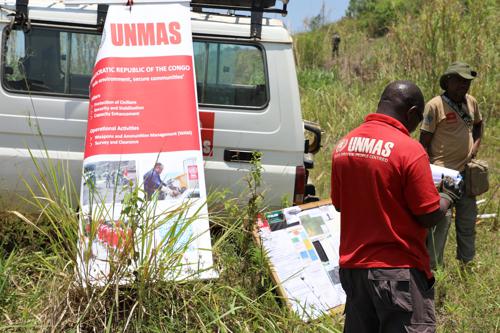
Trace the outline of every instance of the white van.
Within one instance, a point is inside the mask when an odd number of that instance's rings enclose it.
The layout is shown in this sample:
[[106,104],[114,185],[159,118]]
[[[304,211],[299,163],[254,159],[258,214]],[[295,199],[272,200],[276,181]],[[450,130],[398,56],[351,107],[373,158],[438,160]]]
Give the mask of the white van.
[[[250,8],[253,0],[226,0],[218,1],[192,0],[192,24],[198,99],[202,129],[202,141],[207,185],[209,189],[230,188],[236,196],[247,184],[242,180],[251,168],[249,162],[254,151],[262,152],[263,178],[266,202],[271,205],[279,205],[284,197],[296,203],[315,200],[314,186],[306,183],[308,171],[313,165],[310,155],[320,149],[320,129],[308,123],[305,127],[313,132],[313,143],[306,141],[301,113],[291,36],[280,20],[261,18],[262,12],[286,12],[286,0],[279,9],[275,0],[260,1],[262,6]],[[66,5],[60,2],[16,0],[17,2],[0,0],[1,61],[0,116],[0,196],[17,199],[12,193],[26,190],[22,178],[28,178],[33,169],[30,152],[36,157],[43,159],[47,150],[52,159],[66,161],[78,185],[81,175],[88,106],[89,83],[101,35],[102,23],[106,13],[106,6]],[[246,9],[249,16],[235,15]]]

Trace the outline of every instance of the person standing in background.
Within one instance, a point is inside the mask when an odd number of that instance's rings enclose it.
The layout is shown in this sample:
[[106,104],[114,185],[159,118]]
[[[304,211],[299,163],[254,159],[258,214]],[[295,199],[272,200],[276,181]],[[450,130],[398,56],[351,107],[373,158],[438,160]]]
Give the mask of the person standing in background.
[[[440,78],[440,85],[444,93],[433,98],[426,104],[420,135],[420,142],[428,153],[431,163],[461,172],[463,178],[465,178],[465,168],[467,163],[478,154],[483,132],[483,123],[476,99],[468,93],[472,81],[478,74],[468,64],[461,62],[453,62]],[[476,197],[466,195],[465,192],[455,206],[455,220],[457,244],[456,258],[465,265],[474,259],[475,252],[475,226],[477,214]],[[450,210],[440,223],[435,226],[428,235],[427,244],[431,262],[431,267],[435,269],[443,264],[443,255],[452,215]]]
[[332,37],[332,57],[338,57],[339,55],[339,47],[341,39],[339,34],[337,33],[339,32],[334,32],[333,36]]

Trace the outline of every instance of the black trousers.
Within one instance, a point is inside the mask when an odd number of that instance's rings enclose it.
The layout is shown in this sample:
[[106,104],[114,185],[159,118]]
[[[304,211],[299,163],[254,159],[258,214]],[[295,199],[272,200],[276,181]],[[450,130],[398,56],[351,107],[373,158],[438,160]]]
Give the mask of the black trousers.
[[423,332],[428,333],[435,332],[434,291],[434,279],[428,280],[422,271],[415,269],[394,268],[384,269],[341,269],[340,274],[341,284],[347,295],[345,310],[345,320],[344,333],[358,333]]

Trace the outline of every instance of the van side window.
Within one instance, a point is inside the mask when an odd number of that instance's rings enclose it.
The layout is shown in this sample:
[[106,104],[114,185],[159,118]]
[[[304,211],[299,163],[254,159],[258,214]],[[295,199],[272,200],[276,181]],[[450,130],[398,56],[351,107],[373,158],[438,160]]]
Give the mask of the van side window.
[[12,30],[8,39],[4,40],[5,57],[3,61],[3,71],[2,83],[6,90],[17,92],[74,95],[88,98],[91,75],[100,41],[100,35],[79,32],[33,27],[27,34],[17,29]]
[[260,48],[254,45],[216,42],[212,41],[194,41],[194,54],[198,99],[199,104],[232,106],[256,108],[263,108],[268,101],[267,79],[263,53]]

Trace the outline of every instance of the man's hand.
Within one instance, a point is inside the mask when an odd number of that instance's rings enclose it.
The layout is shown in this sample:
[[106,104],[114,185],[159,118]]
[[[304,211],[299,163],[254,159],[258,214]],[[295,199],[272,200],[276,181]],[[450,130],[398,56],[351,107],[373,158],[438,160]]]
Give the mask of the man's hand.
[[438,191],[440,192],[440,195],[449,201],[453,204],[454,203],[460,199],[462,195],[463,181],[459,182],[461,183],[455,184],[455,183],[454,179],[448,176],[444,176],[441,181],[438,187]]

